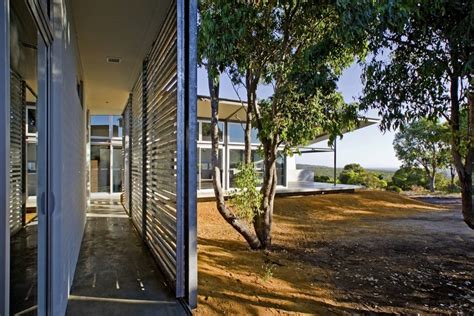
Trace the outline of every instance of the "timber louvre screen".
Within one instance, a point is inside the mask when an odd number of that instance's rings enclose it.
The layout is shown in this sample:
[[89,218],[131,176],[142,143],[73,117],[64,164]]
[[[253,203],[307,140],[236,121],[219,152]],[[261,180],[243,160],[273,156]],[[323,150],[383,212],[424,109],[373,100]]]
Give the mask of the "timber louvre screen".
[[123,142],[122,146],[123,164],[124,168],[122,174],[122,191],[124,195],[123,200],[123,205],[129,216],[130,214],[130,183],[131,183],[130,179],[131,175],[130,173],[131,157],[130,153],[131,141],[130,135],[131,125],[131,107],[132,99],[131,94],[126,106],[122,115]]
[[143,236],[143,229],[142,192],[143,185],[142,184],[142,175],[143,177],[142,166],[143,159],[142,154],[143,150],[142,135],[143,104],[142,75],[140,75],[133,90],[131,109],[131,146],[132,150],[130,155],[132,160],[131,167],[131,180],[132,186],[130,195],[132,220],[140,234]]
[[10,234],[13,235],[21,229],[23,221],[22,222],[23,213],[23,164],[23,131],[24,83],[21,77],[15,73],[11,71],[10,91],[11,89],[10,123],[10,206]]
[[131,123],[128,137],[131,142],[130,162],[131,178],[130,189],[132,221],[148,246],[170,286],[174,288],[176,297],[185,299],[192,308],[196,307],[197,292],[196,193],[196,73],[197,4],[195,0],[188,1],[179,0],[172,1],[165,20],[143,64],[143,68],[132,91],[131,102]]
[[169,281],[175,288],[177,297],[184,297],[184,272],[183,195],[182,189],[184,178],[184,119],[182,115],[184,103],[178,101],[178,81],[177,16],[176,3],[173,2],[170,11],[147,58],[145,87],[146,91],[146,102],[144,113],[146,168],[146,175],[145,240]]

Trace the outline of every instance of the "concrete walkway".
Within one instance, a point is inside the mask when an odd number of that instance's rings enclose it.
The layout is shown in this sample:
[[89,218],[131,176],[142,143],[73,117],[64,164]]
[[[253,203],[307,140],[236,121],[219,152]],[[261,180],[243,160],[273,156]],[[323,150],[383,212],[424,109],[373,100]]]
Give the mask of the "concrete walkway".
[[117,201],[97,200],[92,202],[91,211],[88,215],[86,227],[67,309],[67,315],[186,315],[186,310],[174,297],[172,291],[166,284],[157,266],[148,250],[144,245],[127,215]]

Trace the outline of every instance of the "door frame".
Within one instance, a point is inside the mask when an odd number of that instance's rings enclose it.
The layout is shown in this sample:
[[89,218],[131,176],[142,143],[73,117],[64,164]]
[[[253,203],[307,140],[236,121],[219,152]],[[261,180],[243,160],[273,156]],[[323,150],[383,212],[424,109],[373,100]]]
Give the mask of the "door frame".
[[0,150],[3,154],[0,155],[0,200],[1,204],[0,209],[1,216],[0,217],[0,315],[9,315],[9,298],[10,276],[10,239],[9,216],[9,194],[10,190],[9,171],[10,160],[9,156],[10,148],[10,0],[0,0],[0,67],[1,71],[0,76],[0,125],[2,129],[0,133]]

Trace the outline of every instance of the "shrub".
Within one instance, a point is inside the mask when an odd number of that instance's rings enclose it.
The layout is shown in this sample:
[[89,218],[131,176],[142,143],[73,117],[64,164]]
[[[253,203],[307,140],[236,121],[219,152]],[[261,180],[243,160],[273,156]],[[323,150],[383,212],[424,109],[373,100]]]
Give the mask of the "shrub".
[[235,177],[235,182],[236,188],[231,197],[231,204],[235,210],[237,216],[250,222],[253,220],[259,209],[262,199],[262,195],[257,188],[260,182],[260,180],[253,163],[249,164],[241,164],[239,167],[239,171]]
[[418,168],[413,168],[403,167],[396,171],[392,178],[392,185],[400,188],[405,191],[406,190],[412,190],[415,186],[420,187],[426,188],[428,185],[428,181],[426,177],[425,173],[422,169]]
[[399,187],[395,185],[391,185],[389,186],[388,186],[387,190],[390,191],[398,193],[401,193],[403,190]]
[[370,172],[366,172],[366,170],[358,164],[350,164],[345,166],[339,176],[339,181],[344,184],[363,185],[369,188],[375,189],[379,189],[387,187],[387,182],[384,180],[382,175],[377,174]]
[[315,175],[314,178],[314,182],[321,182],[325,183],[332,182],[332,180],[329,176],[323,175]]

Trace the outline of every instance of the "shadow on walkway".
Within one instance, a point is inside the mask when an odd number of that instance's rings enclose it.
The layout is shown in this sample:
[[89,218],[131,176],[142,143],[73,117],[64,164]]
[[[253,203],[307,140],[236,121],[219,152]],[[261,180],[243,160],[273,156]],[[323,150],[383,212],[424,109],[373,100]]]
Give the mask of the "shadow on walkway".
[[186,311],[173,295],[173,291],[166,283],[151,255],[135,230],[130,220],[120,204],[115,202],[103,201],[93,201],[90,213],[88,215],[86,227],[81,246],[80,254],[68,304],[67,315],[186,315]]

